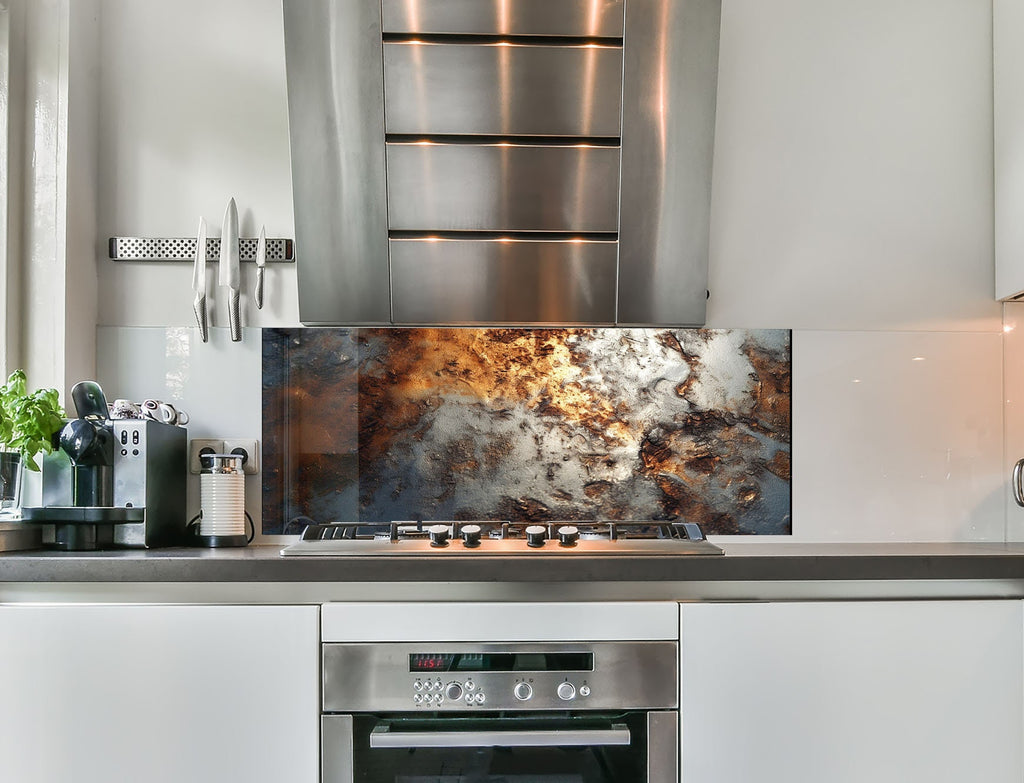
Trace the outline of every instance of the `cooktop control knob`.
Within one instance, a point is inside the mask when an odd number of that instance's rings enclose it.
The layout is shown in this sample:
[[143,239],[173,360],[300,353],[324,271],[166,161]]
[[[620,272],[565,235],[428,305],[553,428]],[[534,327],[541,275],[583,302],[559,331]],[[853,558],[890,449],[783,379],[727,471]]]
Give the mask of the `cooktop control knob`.
[[461,699],[463,694],[463,689],[461,684],[457,682],[449,682],[445,689],[445,697],[450,701],[457,701]]
[[573,684],[569,682],[562,682],[557,687],[556,691],[558,698],[564,701],[569,701],[575,698],[576,694],[576,690]]
[[533,690],[529,683],[525,682],[519,682],[514,687],[513,692],[516,699],[520,701],[527,701],[533,696]]
[[464,546],[470,548],[480,546],[481,529],[479,525],[471,524],[462,526],[460,532],[463,539]]
[[430,545],[433,547],[443,547],[448,545],[449,527],[445,525],[433,525],[427,529],[430,539]]
[[532,525],[525,528],[527,540],[527,545],[531,547],[539,547],[543,546],[546,538],[546,528],[541,525]]
[[575,546],[579,536],[579,532],[577,526],[568,525],[558,527],[557,532],[561,546]]

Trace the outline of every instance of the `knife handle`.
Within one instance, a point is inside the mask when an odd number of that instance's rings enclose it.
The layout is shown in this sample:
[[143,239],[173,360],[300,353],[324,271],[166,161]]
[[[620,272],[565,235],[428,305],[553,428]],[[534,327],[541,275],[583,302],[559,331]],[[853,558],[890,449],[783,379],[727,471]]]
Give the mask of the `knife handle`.
[[265,270],[262,266],[258,266],[256,270],[256,279],[254,295],[254,302],[257,309],[262,309],[263,305],[264,289],[264,274]]
[[194,300],[193,306],[202,342],[208,342],[208,327],[205,296],[197,294]]
[[240,312],[240,292],[236,289],[230,291],[229,310],[229,323],[232,342],[240,342],[242,338],[241,335]]

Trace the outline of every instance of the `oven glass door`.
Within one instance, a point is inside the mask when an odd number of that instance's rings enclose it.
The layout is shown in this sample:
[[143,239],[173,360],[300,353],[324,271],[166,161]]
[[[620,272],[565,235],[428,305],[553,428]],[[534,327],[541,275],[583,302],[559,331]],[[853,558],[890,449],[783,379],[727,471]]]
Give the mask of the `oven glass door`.
[[[324,716],[324,783],[528,783],[642,783],[648,780],[648,712],[551,717],[538,714],[509,716],[384,716],[380,715]],[[334,737],[328,722],[331,718],[347,718],[344,732],[350,732],[351,744],[343,737]],[[332,753],[331,743],[341,743],[341,755]],[[350,766],[340,757],[350,753]],[[329,777],[332,769],[337,769],[337,778]]]

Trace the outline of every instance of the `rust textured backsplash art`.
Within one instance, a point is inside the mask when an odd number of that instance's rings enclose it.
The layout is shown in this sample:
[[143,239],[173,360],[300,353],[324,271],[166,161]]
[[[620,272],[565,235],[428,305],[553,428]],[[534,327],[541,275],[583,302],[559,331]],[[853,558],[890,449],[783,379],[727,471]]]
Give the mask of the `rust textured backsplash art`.
[[295,329],[264,329],[264,533],[300,533],[303,516],[320,521],[353,521],[505,519],[516,521],[673,519],[698,522],[707,534],[790,534],[790,380],[791,334],[784,330],[636,329],[591,328],[537,329]]

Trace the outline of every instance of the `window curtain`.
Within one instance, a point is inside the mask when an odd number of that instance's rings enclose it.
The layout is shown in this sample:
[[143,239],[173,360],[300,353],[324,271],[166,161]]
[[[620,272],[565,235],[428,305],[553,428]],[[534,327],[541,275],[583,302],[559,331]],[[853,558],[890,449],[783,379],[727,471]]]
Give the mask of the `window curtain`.
[[0,263],[0,373],[3,379],[15,368],[25,369],[32,387],[56,387],[64,397],[75,382],[95,375],[96,275],[97,251],[95,201],[95,173],[98,145],[96,64],[98,60],[99,0],[0,0]]

